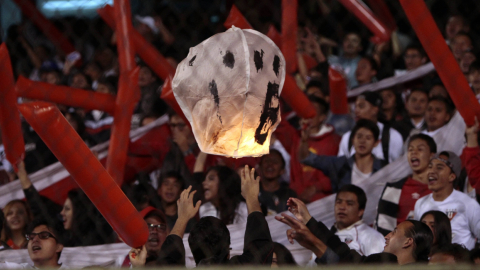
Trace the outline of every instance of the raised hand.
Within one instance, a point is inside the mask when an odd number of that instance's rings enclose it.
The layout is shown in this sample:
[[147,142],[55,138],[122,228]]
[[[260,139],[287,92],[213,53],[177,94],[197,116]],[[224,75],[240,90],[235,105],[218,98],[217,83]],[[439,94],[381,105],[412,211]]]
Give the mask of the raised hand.
[[129,258],[132,266],[135,267],[144,267],[145,265],[147,255],[147,251],[145,246],[140,247],[142,248],[132,248],[129,253]]
[[287,202],[288,209],[301,223],[306,224],[311,218],[311,216],[305,204],[300,200],[296,198],[289,198]]
[[191,192],[192,186],[190,186],[182,192],[177,202],[178,212],[178,218],[186,219],[187,221],[194,217],[198,211],[200,207],[201,203],[200,199],[195,206],[193,203],[193,199],[194,195],[197,191],[196,190]]
[[256,211],[261,211],[260,204],[258,200],[259,193],[259,189],[260,177],[255,178],[255,169],[253,168],[250,170],[248,165],[245,165],[245,169],[241,171],[241,195],[246,199],[247,206],[249,213]]
[[289,243],[293,244],[295,240],[302,246],[312,251],[317,254],[321,248],[323,250],[320,246],[325,246],[304,224],[292,217],[282,212],[281,216],[276,216],[275,219],[291,227],[292,228],[287,230],[287,236]]

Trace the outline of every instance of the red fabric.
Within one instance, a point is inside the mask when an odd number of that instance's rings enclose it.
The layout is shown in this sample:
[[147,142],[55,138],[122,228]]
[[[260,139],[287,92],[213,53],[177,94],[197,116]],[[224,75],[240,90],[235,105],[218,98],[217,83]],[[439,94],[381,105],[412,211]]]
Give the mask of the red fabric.
[[299,117],[306,118],[311,118],[315,116],[316,112],[314,107],[304,92],[302,92],[296,83],[296,82],[292,75],[286,74],[283,88],[281,94],[282,99],[292,108],[292,110],[296,112]]
[[334,69],[329,66],[328,75],[329,79],[330,95],[330,109],[332,113],[337,114],[348,114],[349,112],[348,102],[347,95],[347,85],[346,78],[343,77],[341,73]]
[[282,8],[281,29],[282,33],[281,46],[281,50],[284,56],[287,74],[293,74],[297,69],[297,34],[298,28],[297,11],[298,5],[297,0],[282,0]]
[[476,189],[476,193],[480,195],[480,147],[464,147],[462,155],[463,159],[465,168],[467,172],[468,179],[470,183],[470,185]]
[[416,201],[420,198],[431,193],[429,189],[427,184],[420,183],[419,181],[412,179],[414,178],[409,177],[403,186],[398,206],[399,206],[397,214],[397,225],[406,220],[410,212],[414,213],[413,212],[415,205]]
[[[295,130],[287,121],[281,121],[274,134],[286,149],[291,156],[290,166],[291,170],[290,188],[294,190],[297,194],[301,194],[307,187],[316,186],[317,192],[311,200],[314,201],[322,198],[328,195],[332,194],[332,189],[330,179],[319,170],[301,164],[297,153],[301,138],[299,131]],[[333,128],[332,131],[317,137],[311,137],[308,142],[310,151],[319,155],[328,155],[332,156],[337,155],[339,146],[341,139],[339,135],[335,134]]]
[[9,239],[6,243],[10,248],[15,250],[18,249],[22,249],[22,247],[15,245],[15,244],[12,239]]
[[241,29],[253,29],[252,27],[235,5],[232,5],[232,7],[228,16],[225,22],[224,23],[225,28],[229,29],[233,26],[237,27]]

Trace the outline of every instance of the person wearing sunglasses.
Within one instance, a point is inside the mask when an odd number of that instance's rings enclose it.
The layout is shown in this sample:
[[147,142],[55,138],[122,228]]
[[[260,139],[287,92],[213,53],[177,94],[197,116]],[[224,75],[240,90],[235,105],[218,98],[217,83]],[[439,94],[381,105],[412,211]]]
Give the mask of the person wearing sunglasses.
[[16,269],[27,268],[69,268],[64,265],[59,263],[59,258],[64,247],[60,235],[54,226],[51,225],[48,221],[41,219],[37,219],[32,222],[25,236],[28,242],[27,248],[29,256],[34,265],[27,263],[0,262],[0,268]]

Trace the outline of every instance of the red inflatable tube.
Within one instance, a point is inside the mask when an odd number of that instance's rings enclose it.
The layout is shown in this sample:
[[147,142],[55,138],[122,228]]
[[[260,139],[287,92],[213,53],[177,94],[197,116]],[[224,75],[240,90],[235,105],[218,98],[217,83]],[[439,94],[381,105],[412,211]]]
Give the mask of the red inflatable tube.
[[329,82],[330,94],[330,109],[332,113],[337,114],[348,114],[349,112],[348,106],[347,91],[347,84],[346,80],[341,73],[334,69],[330,67],[328,71]]
[[139,247],[146,243],[149,235],[149,231],[145,222],[119,187],[75,131],[61,113],[55,105],[43,102],[33,102],[29,103],[17,105],[21,113],[49,148],[68,171],[96,207],[122,239],[131,247]]
[[229,29],[233,26],[237,27],[241,29],[253,29],[253,28],[242,14],[235,5],[232,5],[230,12],[225,22],[224,23],[225,28]]
[[119,186],[123,183],[125,167],[127,159],[127,154],[129,142],[129,135],[133,111],[140,98],[140,92],[138,84],[139,66],[133,70],[120,76],[118,93],[115,106],[115,111],[114,120],[112,128],[106,168],[108,172]]
[[135,49],[131,39],[132,37],[133,28],[131,20],[130,0],[114,0],[114,16],[116,24],[116,40],[119,62],[120,70],[120,74],[127,72],[135,68]]
[[161,95],[160,98],[162,98],[178,115],[182,117],[182,118],[185,122],[186,123],[191,124],[185,116],[176,99],[173,92],[171,84],[172,82],[172,77],[168,77],[164,82]]
[[0,91],[0,124],[3,143],[7,160],[13,165],[16,171],[16,164],[22,160],[23,160],[25,149],[24,141],[21,126],[20,116],[16,107],[17,99],[15,92],[15,83],[8,51],[6,44],[2,43],[0,46],[0,80],[1,84]]
[[281,35],[275,27],[274,25],[270,25],[267,33],[267,37],[268,37],[279,47],[281,47],[282,37]]
[[66,54],[68,54],[75,51],[75,47],[71,44],[67,37],[62,34],[53,24],[36,8],[34,2],[29,0],[14,0],[21,10],[24,16],[30,19],[52,42],[55,46]]
[[384,0],[368,0],[369,7],[371,8],[373,12],[391,31],[395,31],[397,28],[396,22]]
[[[164,81],[169,75],[175,74],[175,70],[166,60],[163,55],[158,52],[155,47],[148,42],[143,37],[139,32],[132,28],[132,40],[136,52],[145,63]],[[116,29],[114,14],[114,9],[111,5],[107,5],[103,8],[96,10],[101,17],[112,29]]]
[[74,107],[79,107],[88,110],[98,110],[106,112],[114,116],[115,106],[115,95],[99,93],[91,91],[64,86],[60,86],[42,82],[37,82],[29,80],[22,76],[19,76],[16,86],[16,92],[19,97],[22,97],[35,100],[41,100]]
[[296,112],[299,117],[304,118],[311,118],[316,115],[316,111],[314,107],[310,101],[304,93],[299,88],[296,83],[294,78],[291,75],[287,74],[286,75],[283,89],[281,93],[281,96],[286,103]]
[[356,0],[338,0],[342,5],[356,16],[370,31],[374,33],[374,37],[372,39],[373,42],[378,43],[385,42],[389,40],[391,35],[391,31],[379,20],[375,16],[372,12],[363,5]]
[[298,28],[297,13],[297,9],[298,5],[297,0],[282,0],[282,19],[281,23],[282,33],[282,41],[281,50],[284,56],[286,63],[286,74],[292,74],[296,71],[297,67],[297,32]]
[[474,118],[475,114],[480,120],[480,106],[466,79],[454,57],[446,43],[424,1],[412,0],[399,0],[410,22],[425,50],[435,67],[436,71],[439,75],[457,109],[462,116],[468,126],[474,125]]

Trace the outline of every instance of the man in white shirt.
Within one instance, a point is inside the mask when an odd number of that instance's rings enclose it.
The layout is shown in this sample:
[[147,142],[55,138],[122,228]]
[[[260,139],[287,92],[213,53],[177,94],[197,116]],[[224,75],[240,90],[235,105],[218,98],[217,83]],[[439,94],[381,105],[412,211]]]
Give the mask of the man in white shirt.
[[459,157],[451,151],[443,151],[435,156],[430,162],[428,173],[428,186],[432,193],[419,199],[415,205],[414,216],[417,221],[424,213],[431,210],[438,210],[444,212],[450,219],[452,230],[452,242],[462,244],[469,249],[473,249],[476,241],[475,239],[480,237],[480,206],[477,201],[469,197],[467,194],[454,190],[454,185],[456,180],[460,174],[462,165]]
[[[388,127],[390,128],[384,131],[384,124],[378,122],[378,117],[382,102],[381,96],[376,92],[365,92],[358,96],[355,105],[355,120],[366,119],[376,123],[380,131],[380,135],[379,137],[380,143],[374,148],[372,152],[378,159],[382,159],[389,162],[392,162],[402,154],[403,140],[402,136],[396,129]],[[349,131],[342,136],[339,148],[338,156],[343,156],[350,157],[356,152],[349,142],[350,141],[351,131]],[[384,134],[388,134],[388,138],[383,138]]]
[[31,228],[27,234],[28,245],[27,247],[30,259],[33,261],[33,265],[26,263],[21,264],[8,262],[0,262],[0,268],[14,269],[29,268],[68,268],[58,263],[59,258],[63,249],[63,245],[61,240],[61,236],[57,232],[54,227],[44,220],[37,220],[32,223]]

